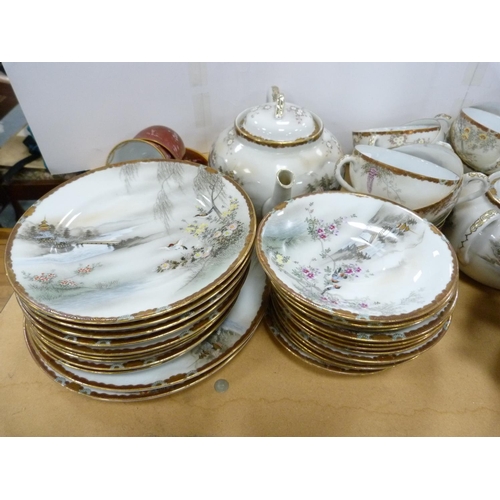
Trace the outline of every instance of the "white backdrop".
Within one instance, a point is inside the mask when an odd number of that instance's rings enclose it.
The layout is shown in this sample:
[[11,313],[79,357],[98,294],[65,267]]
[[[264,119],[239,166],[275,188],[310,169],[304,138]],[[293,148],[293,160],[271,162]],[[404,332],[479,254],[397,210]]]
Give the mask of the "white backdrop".
[[231,125],[238,112],[264,102],[270,85],[277,85],[287,99],[321,116],[325,125],[339,140],[345,152],[352,151],[351,131],[363,128],[399,125],[411,120],[432,117],[439,113],[447,113],[455,117],[463,107],[479,102],[500,101],[500,63],[186,63],[11,63],[3,64],[51,173],[71,172],[95,168],[103,165],[109,152],[116,143],[132,137],[140,130],[150,125],[159,124],[173,128],[182,136],[187,147],[206,153],[221,130]]

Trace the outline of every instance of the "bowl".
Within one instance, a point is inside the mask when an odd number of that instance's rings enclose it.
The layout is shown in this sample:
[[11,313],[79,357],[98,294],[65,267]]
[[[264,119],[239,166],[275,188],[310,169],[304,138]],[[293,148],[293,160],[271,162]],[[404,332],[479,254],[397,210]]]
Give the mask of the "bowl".
[[186,151],[183,160],[187,161],[191,161],[197,163],[207,166],[208,166],[208,161],[205,156],[201,153],[197,151],[192,149],[186,148]]
[[186,148],[182,139],[176,131],[168,127],[161,125],[154,125],[145,128],[135,135],[134,139],[142,139],[159,145],[166,149],[174,159],[183,159],[186,152]]
[[117,144],[110,152],[106,161],[106,165],[108,165],[137,160],[158,160],[171,159],[170,153],[160,146],[145,140],[139,139],[128,139]]

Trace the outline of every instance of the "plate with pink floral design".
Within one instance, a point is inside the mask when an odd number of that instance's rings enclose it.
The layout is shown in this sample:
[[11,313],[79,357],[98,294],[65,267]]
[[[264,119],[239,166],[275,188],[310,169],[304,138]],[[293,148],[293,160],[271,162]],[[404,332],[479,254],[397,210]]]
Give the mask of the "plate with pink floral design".
[[412,318],[421,317],[434,310],[448,298],[458,279],[458,267],[454,251],[440,231],[411,211],[391,202],[367,195],[339,192],[326,192],[298,197],[277,207],[264,218],[258,230],[256,246],[257,255],[267,274],[275,286],[282,288],[289,296],[307,307],[360,323],[403,322]]
[[249,198],[237,184],[212,169],[189,162],[168,161],[140,161],[111,165],[90,171],[62,185],[41,199],[17,223],[8,242],[6,254],[7,275],[16,293],[36,309],[55,318],[90,324],[124,323],[165,314],[213,293],[229,279],[248,255],[252,247],[256,228],[255,212]]

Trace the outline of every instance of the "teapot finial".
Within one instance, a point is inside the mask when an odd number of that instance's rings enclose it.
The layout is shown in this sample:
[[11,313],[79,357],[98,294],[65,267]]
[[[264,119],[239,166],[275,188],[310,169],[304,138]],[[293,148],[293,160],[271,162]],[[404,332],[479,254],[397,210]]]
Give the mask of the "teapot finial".
[[284,94],[282,94],[277,86],[272,86],[271,90],[272,94],[272,99],[274,103],[276,103],[275,117],[280,119],[283,115],[284,110],[285,106]]

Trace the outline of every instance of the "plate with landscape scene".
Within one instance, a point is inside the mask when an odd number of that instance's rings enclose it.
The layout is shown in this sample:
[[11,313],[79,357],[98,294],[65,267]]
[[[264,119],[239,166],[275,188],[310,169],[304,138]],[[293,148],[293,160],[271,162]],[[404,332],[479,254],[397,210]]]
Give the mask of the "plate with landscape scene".
[[154,398],[185,388],[202,379],[208,374],[221,367],[243,348],[250,339],[264,315],[269,290],[266,286],[266,276],[256,258],[253,258],[248,275],[236,302],[220,328],[199,345],[177,358],[163,364],[127,373],[96,374],[83,370],[71,369],[37,349],[29,331],[29,325],[25,325],[25,335],[28,347],[37,364],[55,381],[70,390],[100,399],[124,401]]
[[388,201],[366,195],[340,192],[325,192],[301,196],[277,207],[263,219],[257,234],[256,249],[260,261],[272,282],[294,300],[312,310],[317,310],[359,325],[411,322],[414,318],[423,318],[432,311],[440,308],[452,294],[458,279],[458,265],[453,249],[439,230],[409,210]]
[[55,318],[90,324],[106,324],[125,323],[153,317],[184,307],[212,290],[216,291],[239,267],[251,251],[256,229],[255,213],[249,198],[236,183],[213,170],[190,162],[167,161],[143,161],[111,165],[90,171],[61,185],[37,202],[20,220],[13,229],[6,251],[7,274],[15,292],[34,307]]

